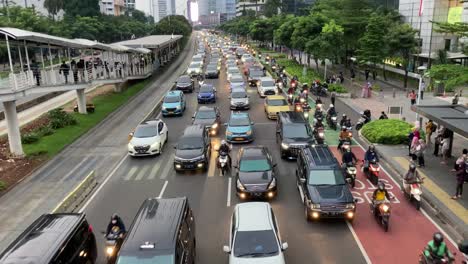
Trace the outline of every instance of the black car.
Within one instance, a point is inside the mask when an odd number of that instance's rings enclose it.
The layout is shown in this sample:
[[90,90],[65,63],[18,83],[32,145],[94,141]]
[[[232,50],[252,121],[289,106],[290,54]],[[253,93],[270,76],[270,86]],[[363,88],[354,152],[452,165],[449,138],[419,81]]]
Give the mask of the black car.
[[219,78],[219,72],[217,64],[209,64],[206,69],[205,72],[205,77],[208,78]]
[[183,134],[179,140],[176,146],[176,150],[174,160],[174,167],[176,171],[193,170],[202,170],[206,171],[208,169],[211,149],[211,144],[208,132],[203,125],[193,125],[186,128]]
[[144,201],[133,221],[120,250],[116,263],[121,264],[150,263],[164,263],[168,264],[191,263],[195,263],[196,255],[195,220],[187,198],[182,197],[180,198],[151,198]]
[[194,90],[194,81],[187,75],[183,75],[179,77],[176,83],[176,90],[180,90],[184,92],[188,92],[192,93]]
[[197,111],[192,118],[193,120],[192,124],[195,125],[203,125],[209,131],[209,135],[214,136],[216,135],[219,129],[221,120],[220,119],[220,112],[217,106],[213,107],[201,106]]
[[0,254],[0,263],[4,264],[27,263],[72,263],[76,264],[95,263],[97,255],[96,239],[91,227],[85,218],[85,214],[71,213],[61,213],[57,214],[45,214],[41,216],[24,231],[13,243],[8,246],[4,252]]
[[276,163],[273,163],[272,157],[267,148],[262,146],[253,146],[249,147],[244,147],[239,150],[236,167],[234,166],[236,170],[236,186],[237,194],[241,199],[252,198],[272,198],[276,196],[277,192]]
[[258,69],[254,68],[256,69],[249,69],[248,72],[248,78],[249,86],[257,86],[259,81],[260,81],[260,78],[265,76],[263,70]]
[[301,148],[305,147],[314,143],[313,131],[308,121],[304,117],[302,113],[290,111],[278,113],[278,116],[276,128],[276,138],[280,148],[280,152],[281,158],[296,158],[298,153]]
[[346,182],[340,166],[328,146],[322,145],[305,147],[300,150],[297,161],[296,180],[300,196],[304,204],[305,217],[308,221],[323,218],[343,218],[349,221],[353,221],[356,209],[356,202]]

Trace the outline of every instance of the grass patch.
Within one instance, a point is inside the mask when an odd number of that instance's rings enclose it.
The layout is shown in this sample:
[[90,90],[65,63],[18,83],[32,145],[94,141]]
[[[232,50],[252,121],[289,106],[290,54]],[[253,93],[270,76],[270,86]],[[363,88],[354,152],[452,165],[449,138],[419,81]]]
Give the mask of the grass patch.
[[337,93],[337,94],[341,94],[349,92],[348,91],[343,85],[339,84],[331,84],[328,86],[328,90],[329,92],[333,92],[333,91]]
[[104,119],[111,113],[126,102],[145,87],[149,83],[149,79],[132,86],[123,92],[101,95],[93,98],[93,102],[96,106],[96,111],[92,114],[84,115],[77,113],[70,113],[77,120],[77,125],[66,126],[55,130],[55,133],[41,138],[38,141],[31,144],[24,145],[24,150],[27,156],[47,155],[49,158],[55,155],[65,147],[84,134]]
[[281,66],[285,66],[286,72],[292,76],[296,76],[298,77],[300,82],[302,83],[306,83],[310,85],[313,81],[318,79],[321,80],[320,76],[313,70],[309,68],[307,68],[307,72],[305,76],[303,76],[303,65],[301,65],[295,61],[287,59],[277,59],[277,64]]
[[0,180],[0,191],[2,191],[6,189],[7,187],[7,185],[4,181]]
[[[414,127],[413,125],[404,121],[396,119],[386,119],[382,120],[376,120],[364,125],[361,131],[362,135],[367,138],[370,142],[375,143],[386,144],[390,145],[405,144],[408,142],[408,136],[410,132]],[[420,130],[421,138],[425,138],[424,131]]]

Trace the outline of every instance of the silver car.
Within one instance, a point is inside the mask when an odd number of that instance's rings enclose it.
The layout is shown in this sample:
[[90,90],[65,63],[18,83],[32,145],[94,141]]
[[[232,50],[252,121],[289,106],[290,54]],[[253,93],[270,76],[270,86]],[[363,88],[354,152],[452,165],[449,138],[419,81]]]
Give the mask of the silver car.
[[248,109],[250,108],[249,101],[249,97],[245,89],[243,88],[235,88],[231,90],[230,101],[230,109],[233,110]]

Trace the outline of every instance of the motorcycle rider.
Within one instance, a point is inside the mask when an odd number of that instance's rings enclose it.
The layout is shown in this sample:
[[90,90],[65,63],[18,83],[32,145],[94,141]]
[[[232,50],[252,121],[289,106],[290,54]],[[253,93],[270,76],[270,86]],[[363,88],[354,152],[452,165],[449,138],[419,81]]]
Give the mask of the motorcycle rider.
[[111,217],[111,221],[109,223],[107,227],[106,234],[106,238],[111,232],[113,227],[118,227],[121,233],[121,235],[125,234],[126,232],[125,226],[122,220],[117,214],[113,214]]
[[409,191],[410,184],[417,183],[421,181],[421,179],[417,170],[416,169],[416,165],[412,162],[409,167],[409,169],[405,175],[404,178],[403,184],[403,188],[409,192],[408,189]]
[[372,144],[371,144],[365,154],[364,161],[364,169],[365,171],[369,169],[369,165],[370,161],[374,160],[377,162],[379,162],[379,158],[378,155],[375,150],[375,146]]
[[454,257],[448,249],[447,245],[446,244],[443,240],[444,240],[443,236],[440,232],[436,232],[433,236],[433,240],[429,241],[424,250],[424,255],[427,259],[436,260],[440,260],[444,258],[445,257],[449,258],[450,260],[454,260]]
[[330,104],[329,109],[327,111],[327,115],[331,117],[331,116],[335,116],[337,114],[336,111],[336,110],[333,104]]
[[322,104],[323,104],[321,98],[318,96],[315,102],[316,106],[319,108],[321,108]]
[[342,159],[343,168],[344,170],[347,166],[347,164],[351,163],[355,164],[358,161],[355,155],[351,150],[351,148],[348,148],[346,152],[344,154],[343,152]]
[[221,152],[227,153],[229,167],[231,167],[232,160],[231,159],[230,152],[232,148],[233,147],[224,140],[222,140],[221,143],[219,150],[219,153],[223,153]]
[[342,119],[340,121],[340,127],[341,127],[345,126],[346,120],[347,122],[347,117],[345,113],[342,114]]
[[351,136],[349,132],[348,132],[346,127],[343,127],[340,133],[339,137],[339,141],[338,150],[342,149],[341,148],[341,147],[345,141],[351,141]]
[[324,130],[324,127],[323,123],[321,119],[316,119],[316,121],[314,125],[314,132],[318,132],[316,131],[320,128],[323,128]]
[[386,189],[385,186],[384,182],[380,181],[378,183],[378,188],[373,192],[372,199],[373,212],[376,213],[376,209],[375,211],[376,206],[380,204],[381,203],[385,202],[386,198],[388,200],[393,199],[393,196],[390,196],[390,195]]

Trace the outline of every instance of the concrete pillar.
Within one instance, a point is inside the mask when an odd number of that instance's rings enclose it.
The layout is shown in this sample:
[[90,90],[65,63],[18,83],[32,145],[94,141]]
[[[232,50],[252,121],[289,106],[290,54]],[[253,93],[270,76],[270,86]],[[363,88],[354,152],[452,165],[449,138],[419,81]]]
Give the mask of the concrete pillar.
[[24,154],[22,147],[20,131],[18,119],[16,108],[16,101],[4,101],[3,103],[6,122],[7,122],[8,137],[10,149],[11,153],[16,156],[23,156]]
[[86,103],[86,99],[85,88],[81,88],[83,89],[78,89],[76,90],[77,96],[77,100],[79,113],[83,114],[87,114]]

